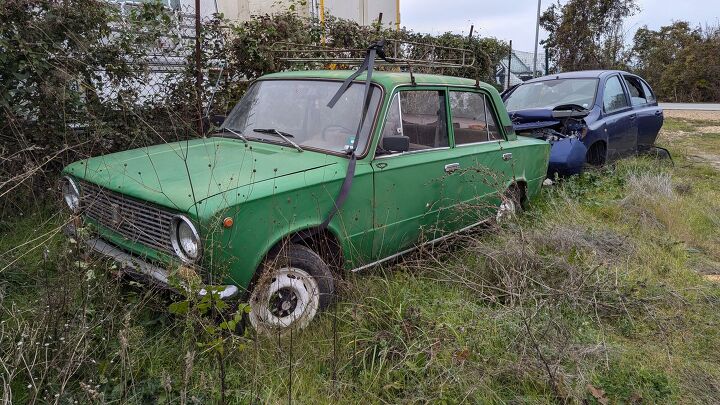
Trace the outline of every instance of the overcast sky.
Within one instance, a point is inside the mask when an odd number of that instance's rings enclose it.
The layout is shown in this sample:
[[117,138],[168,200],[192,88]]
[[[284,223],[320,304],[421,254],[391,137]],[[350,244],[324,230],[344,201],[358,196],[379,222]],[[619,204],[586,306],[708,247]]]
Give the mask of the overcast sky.
[[[537,0],[400,0],[402,25],[414,31],[437,34],[449,31],[468,34],[471,24],[483,36],[490,36],[505,40],[513,40],[513,48],[521,50],[532,51],[534,41]],[[670,24],[675,20],[687,20],[694,24],[718,24],[720,16],[720,0],[638,0],[641,11],[626,22],[625,29],[628,33],[626,38],[630,42],[636,29],[645,25],[653,29]],[[552,0],[542,0],[542,10],[546,9]],[[540,38],[545,38],[541,29]]]

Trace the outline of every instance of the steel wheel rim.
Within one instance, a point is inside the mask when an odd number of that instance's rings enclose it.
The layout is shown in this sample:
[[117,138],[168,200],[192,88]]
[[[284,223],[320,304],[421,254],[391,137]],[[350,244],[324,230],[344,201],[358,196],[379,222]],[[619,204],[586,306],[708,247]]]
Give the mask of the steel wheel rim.
[[293,267],[285,267],[273,272],[272,275],[258,285],[253,292],[250,302],[251,309],[250,318],[251,322],[256,329],[261,328],[282,329],[290,326],[305,327],[318,311],[320,298],[320,292],[316,280],[308,273],[301,269]]
[[504,198],[501,203],[496,214],[496,221],[501,222],[506,219],[510,218],[516,214],[516,205],[514,201],[510,199],[506,199]]

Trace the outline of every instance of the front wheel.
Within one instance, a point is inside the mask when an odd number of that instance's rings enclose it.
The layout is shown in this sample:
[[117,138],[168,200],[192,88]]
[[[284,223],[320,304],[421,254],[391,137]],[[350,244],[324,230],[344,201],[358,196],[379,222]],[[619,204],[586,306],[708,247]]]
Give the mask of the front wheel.
[[252,291],[249,304],[251,309],[249,319],[254,328],[261,333],[284,333],[291,329],[301,329],[307,326],[319,311],[323,310],[330,304],[334,290],[334,279],[328,266],[317,253],[302,245],[291,244],[264,262],[261,275]]

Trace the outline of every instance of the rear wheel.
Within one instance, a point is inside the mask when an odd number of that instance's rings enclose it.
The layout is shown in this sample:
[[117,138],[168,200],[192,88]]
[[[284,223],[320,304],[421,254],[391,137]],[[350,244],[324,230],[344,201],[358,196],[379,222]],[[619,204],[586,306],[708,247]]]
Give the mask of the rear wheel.
[[515,183],[514,185],[510,186],[502,196],[500,204],[496,213],[496,217],[495,219],[498,224],[516,216],[524,209],[525,197],[524,189]]
[[334,290],[334,279],[328,266],[317,253],[302,245],[291,244],[264,262],[261,275],[251,292],[249,321],[259,333],[284,333],[292,329],[300,329],[306,327],[319,311],[323,310],[330,304]]

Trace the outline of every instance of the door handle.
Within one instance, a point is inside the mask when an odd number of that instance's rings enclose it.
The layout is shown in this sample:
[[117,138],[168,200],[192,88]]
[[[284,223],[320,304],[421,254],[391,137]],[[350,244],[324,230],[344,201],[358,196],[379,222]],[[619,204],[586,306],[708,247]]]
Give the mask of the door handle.
[[655,114],[657,116],[658,116],[662,115],[662,111],[655,111],[654,115]]
[[631,120],[635,120],[636,118],[636,114],[633,114],[629,116],[630,121]]
[[512,153],[503,153],[502,155],[502,159],[505,161],[508,161],[513,158],[511,157],[513,156]]
[[451,173],[459,169],[460,168],[460,164],[458,163],[449,163],[451,164],[446,164],[444,167],[445,172],[447,173]]

